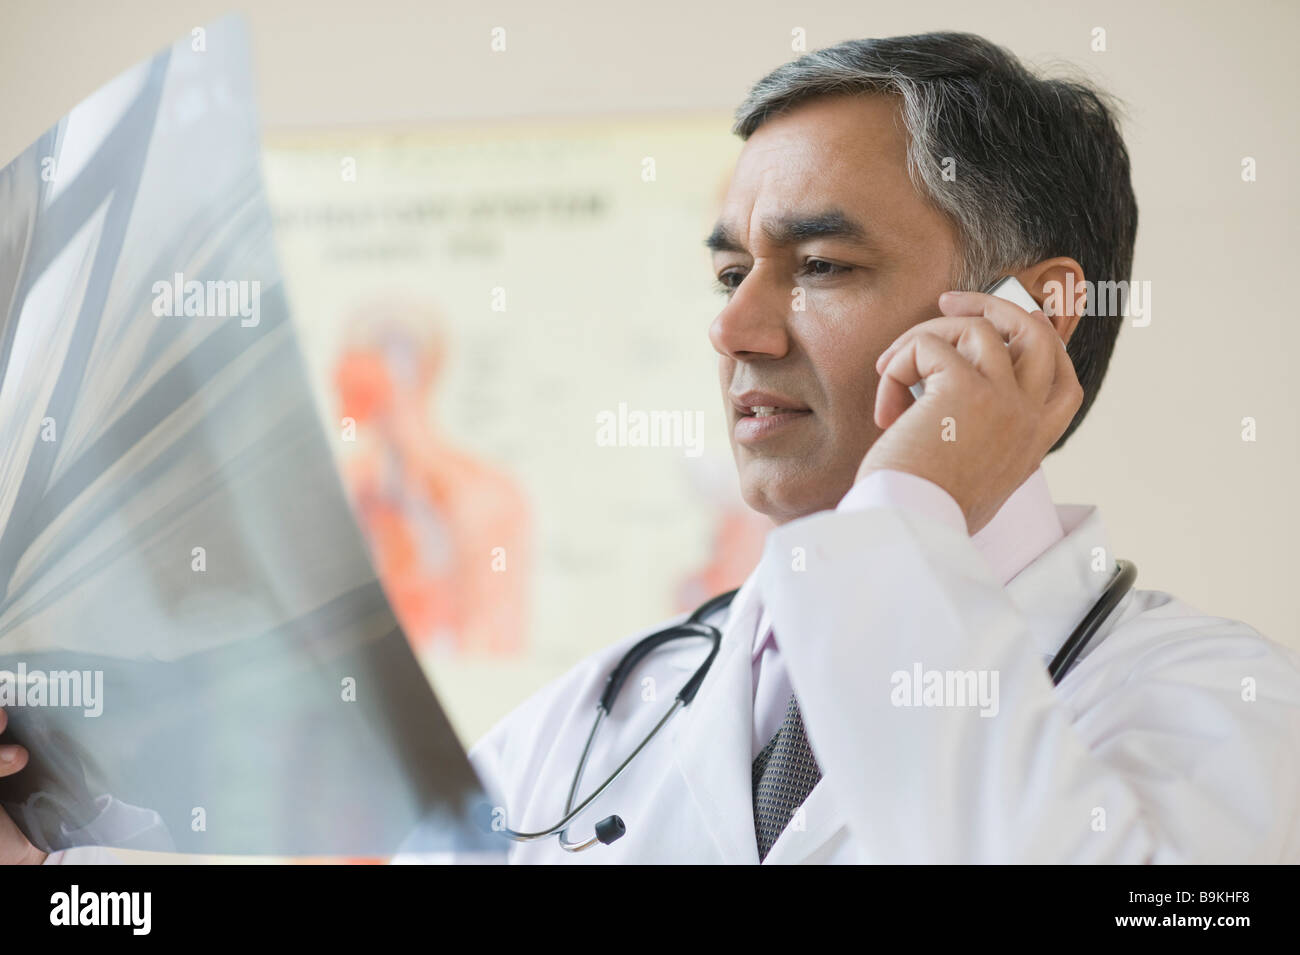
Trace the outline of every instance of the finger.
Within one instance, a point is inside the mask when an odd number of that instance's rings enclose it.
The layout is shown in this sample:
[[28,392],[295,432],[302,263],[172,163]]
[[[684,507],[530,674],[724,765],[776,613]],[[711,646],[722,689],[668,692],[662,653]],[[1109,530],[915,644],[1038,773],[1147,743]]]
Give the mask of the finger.
[[952,344],[940,337],[925,332],[910,338],[906,344],[894,354],[881,372],[875,404],[874,419],[880,429],[888,428],[913,403],[909,387],[923,379],[934,379],[934,386],[941,388],[945,379],[952,380],[982,376],[974,367]]
[[1039,402],[1045,401],[1053,382],[1055,365],[1054,350],[1063,347],[1060,337],[1040,308],[1030,312],[1013,303],[989,294],[973,292],[947,292],[939,298],[940,309],[947,315],[980,315],[992,323],[1009,345],[1016,377],[1022,391]]
[[24,747],[14,744],[0,745],[0,777],[8,776],[19,771],[26,766],[28,754]]
[[877,360],[877,371],[889,361],[897,348],[919,334],[932,334],[949,342],[991,381],[1016,383],[1013,365],[1006,343],[994,326],[983,317],[941,317],[920,323],[905,332]]
[[[23,747],[15,744],[0,745],[0,777],[12,774],[22,769],[27,764],[27,752]],[[8,716],[4,709],[0,707],[0,733],[4,732],[8,722]]]
[[876,368],[878,372],[898,349],[904,345],[915,334],[926,332],[937,334],[956,345],[960,337],[970,326],[986,322],[995,333],[998,343],[1003,346],[1003,351],[1011,356],[1013,366],[1027,340],[1023,334],[1013,340],[1008,342],[1009,335],[999,324],[974,314],[958,316],[942,316],[919,323],[906,330],[885,349],[877,359]]
[[940,309],[947,314],[980,314],[994,324],[1007,342],[1011,350],[1018,383],[1024,392],[1040,402],[1045,401],[1054,379],[1054,350],[1063,347],[1060,338],[1040,308],[1030,312],[1013,303],[987,293],[971,292],[947,292],[939,298]]

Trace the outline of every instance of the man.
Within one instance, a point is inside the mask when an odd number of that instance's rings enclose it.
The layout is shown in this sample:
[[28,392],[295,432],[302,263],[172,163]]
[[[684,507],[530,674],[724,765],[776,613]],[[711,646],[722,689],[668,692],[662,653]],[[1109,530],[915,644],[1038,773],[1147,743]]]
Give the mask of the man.
[[[973,35],[933,34],[845,43],[782,66],[756,84],[738,112],[735,130],[746,141],[708,247],[728,301],[710,326],[744,499],[776,522],[759,565],[733,601],[718,655],[698,695],[571,827],[567,840],[585,842],[595,821],[617,812],[628,828],[621,840],[570,855],[552,837],[518,845],[516,861],[705,862],[1293,861],[1300,857],[1300,674],[1290,654],[1239,623],[1203,616],[1163,593],[1135,592],[1119,607],[1109,632],[1054,690],[1044,666],[1106,586],[1115,563],[1096,509],[1053,506],[1039,463],[1076,428],[1097,394],[1122,318],[1090,316],[1054,290],[1128,278],[1137,220],[1126,151],[1105,100],[1081,85],[1035,78],[1004,51]],[[607,674],[640,634],[598,654],[526,702],[478,743],[472,754],[511,829],[536,832],[558,820]],[[685,641],[642,664],[600,731],[579,798],[619,765],[660,718],[702,654]],[[902,691],[919,664],[922,671],[997,676],[995,701],[980,709]],[[1051,314],[1031,313],[987,295],[947,291],[980,288],[1012,273]],[[925,394],[914,404],[907,388],[924,378]]]
[[[1098,392],[1122,318],[1095,316],[1059,289],[1129,278],[1137,215],[1127,154],[1106,100],[1082,85],[1033,77],[1008,53],[973,35],[933,34],[845,43],[787,63],[757,83],[739,110],[735,131],[746,141],[709,244],[726,303],[710,327],[744,500],[776,521],[759,564],[729,607],[719,652],[693,703],[678,713],[565,834],[570,843],[589,840],[595,822],[618,813],[628,832],[612,844],[569,854],[553,836],[515,844],[514,862],[1045,862],[1295,861],[1300,855],[1300,670],[1293,655],[1238,622],[1203,616],[1164,593],[1131,592],[1061,685],[1054,687],[1045,665],[1109,583],[1115,560],[1096,509],[1053,505],[1039,463],[1077,427]],[[560,817],[607,676],[640,633],[587,659],[508,715],[470,753],[495,804],[497,829],[546,830]],[[701,644],[679,640],[638,665],[590,753],[579,801],[625,759],[658,722],[702,658]],[[976,290],[1009,273],[1047,308],[1030,312]]]

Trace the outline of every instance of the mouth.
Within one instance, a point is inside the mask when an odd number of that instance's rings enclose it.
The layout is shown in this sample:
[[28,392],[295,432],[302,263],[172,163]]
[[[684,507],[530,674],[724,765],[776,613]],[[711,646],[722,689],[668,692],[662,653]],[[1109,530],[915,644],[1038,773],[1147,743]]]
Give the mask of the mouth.
[[813,415],[812,410],[795,399],[766,392],[749,391],[739,395],[729,396],[737,415],[732,432],[739,443],[749,444],[769,439],[805,421]]

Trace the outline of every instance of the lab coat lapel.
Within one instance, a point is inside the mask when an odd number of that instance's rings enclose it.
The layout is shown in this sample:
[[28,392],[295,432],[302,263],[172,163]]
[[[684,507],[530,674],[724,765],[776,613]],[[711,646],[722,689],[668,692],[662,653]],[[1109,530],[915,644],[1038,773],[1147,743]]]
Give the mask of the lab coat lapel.
[[760,611],[756,570],[743,584],[731,606],[718,655],[693,703],[685,710],[673,735],[674,758],[697,810],[725,863],[758,863],[752,804],[752,642]]

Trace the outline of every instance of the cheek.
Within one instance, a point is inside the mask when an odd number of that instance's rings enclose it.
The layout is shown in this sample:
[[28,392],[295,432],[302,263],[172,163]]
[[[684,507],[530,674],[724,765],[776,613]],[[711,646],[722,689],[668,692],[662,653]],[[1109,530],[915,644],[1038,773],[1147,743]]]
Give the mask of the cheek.
[[908,325],[884,318],[879,306],[858,296],[846,301],[825,296],[814,311],[810,303],[809,318],[803,325],[801,337],[827,397],[832,418],[839,429],[845,426],[845,416],[850,416],[864,428],[873,429],[872,412],[879,379],[874,366],[878,357]]

